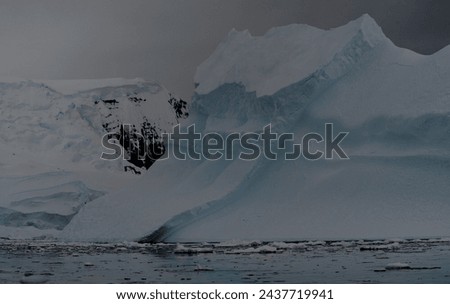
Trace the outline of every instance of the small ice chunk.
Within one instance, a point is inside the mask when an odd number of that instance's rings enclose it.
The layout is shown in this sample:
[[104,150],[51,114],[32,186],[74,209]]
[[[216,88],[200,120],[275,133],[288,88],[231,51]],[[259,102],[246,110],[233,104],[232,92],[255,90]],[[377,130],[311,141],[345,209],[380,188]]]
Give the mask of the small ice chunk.
[[229,253],[234,254],[247,254],[258,253],[262,254],[273,253],[282,252],[277,250],[279,249],[277,248],[269,245],[266,245],[255,248],[249,248],[241,250],[234,250],[229,252]]
[[405,263],[390,263],[384,268],[387,270],[396,270],[411,269],[411,266]]
[[198,264],[197,264],[195,269],[193,270],[198,272],[209,271],[214,271],[214,269],[213,268]]
[[192,247],[188,247],[178,244],[174,251],[175,254],[189,254],[208,253],[213,253],[213,250],[210,248],[204,248]]
[[20,281],[20,283],[25,284],[42,284],[48,282],[49,279],[48,276],[40,275],[27,275],[29,276],[24,276]]

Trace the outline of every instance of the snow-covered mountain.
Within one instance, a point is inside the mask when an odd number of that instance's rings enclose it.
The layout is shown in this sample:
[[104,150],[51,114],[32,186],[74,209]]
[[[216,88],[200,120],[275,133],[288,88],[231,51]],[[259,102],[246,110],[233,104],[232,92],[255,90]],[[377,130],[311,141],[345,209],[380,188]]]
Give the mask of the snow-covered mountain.
[[199,66],[195,78],[197,86],[190,109],[190,117],[183,125],[195,124],[197,130],[204,133],[215,132],[226,135],[232,132],[259,132],[270,122],[273,131],[293,133],[299,142],[306,132],[323,133],[324,123],[333,123],[336,132],[349,132],[342,145],[350,160],[268,160],[261,157],[255,161],[236,160],[179,160],[172,158],[156,162],[145,176],[130,185],[102,196],[83,206],[62,232],[60,237],[69,240],[211,241],[232,239],[291,240],[318,238],[354,238],[448,236],[450,231],[450,49],[446,48],[431,56],[425,56],[394,46],[371,17],[365,15],[344,26],[326,31],[303,25],[294,25],[276,28],[259,37],[253,37],[247,32],[232,31],[211,56]]
[[[187,116],[185,102],[172,96],[163,86],[138,79],[129,80],[125,79],[38,81],[15,79],[0,79],[0,126],[3,131],[0,137],[0,169],[0,236],[22,236],[25,230],[34,235],[63,229],[82,206],[107,193],[135,180],[134,173],[140,174],[150,167],[154,160],[148,157],[141,161],[135,156],[139,151],[133,138],[137,135],[130,132],[122,134],[121,129],[122,124],[129,124],[131,129],[137,131],[150,141],[162,145],[159,134],[170,131],[180,118]],[[105,149],[102,145],[102,138],[106,133],[120,145],[130,160],[105,161],[100,158]]]

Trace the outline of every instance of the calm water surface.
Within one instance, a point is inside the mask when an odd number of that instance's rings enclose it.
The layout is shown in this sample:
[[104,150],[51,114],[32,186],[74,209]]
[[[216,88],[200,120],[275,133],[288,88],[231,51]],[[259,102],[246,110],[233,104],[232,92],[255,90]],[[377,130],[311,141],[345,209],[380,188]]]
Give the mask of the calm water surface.
[[164,244],[139,244],[135,243],[117,244],[73,244],[43,241],[22,241],[2,240],[0,247],[0,283],[450,283],[450,240],[438,239],[366,241],[272,243],[250,242],[244,243]]

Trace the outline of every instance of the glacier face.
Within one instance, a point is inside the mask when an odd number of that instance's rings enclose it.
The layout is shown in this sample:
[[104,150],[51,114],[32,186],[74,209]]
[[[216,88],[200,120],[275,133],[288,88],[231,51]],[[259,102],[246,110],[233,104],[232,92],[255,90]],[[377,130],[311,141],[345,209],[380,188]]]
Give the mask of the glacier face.
[[103,196],[84,206],[61,233],[63,239],[78,240],[205,241],[237,239],[290,240],[317,238],[355,238],[448,236],[450,232],[450,184],[450,55],[448,48],[430,56],[423,56],[395,46],[383,33],[373,19],[366,15],[340,28],[324,31],[301,25],[276,28],[261,37],[253,37],[247,32],[233,32],[198,69],[195,79],[197,87],[191,106],[190,116],[185,125],[195,123],[197,130],[221,133],[259,131],[269,122],[277,132],[292,132],[299,138],[306,132],[319,132],[327,122],[333,123],[336,129],[349,132],[343,145],[351,160],[288,161],[282,159],[272,161],[261,158],[255,161],[229,160],[206,161],[169,159],[157,162],[143,178],[127,187]]
[[[132,183],[138,178],[126,170],[141,174],[153,164],[154,160],[134,161],[139,150],[129,142],[133,134],[121,133],[121,125],[127,124],[140,133],[149,141],[157,141],[162,132],[169,132],[177,122],[187,116],[186,102],[171,95],[162,85],[138,79],[71,80],[47,81],[36,81],[17,79],[0,79],[0,126],[3,131],[0,136],[1,152],[0,167],[2,171],[0,178],[0,235],[10,237],[25,237],[46,234],[54,235],[58,230],[62,230],[82,207],[114,189],[119,189],[128,183]],[[129,160],[106,161],[99,158],[105,151],[101,139],[106,134],[118,141]]]

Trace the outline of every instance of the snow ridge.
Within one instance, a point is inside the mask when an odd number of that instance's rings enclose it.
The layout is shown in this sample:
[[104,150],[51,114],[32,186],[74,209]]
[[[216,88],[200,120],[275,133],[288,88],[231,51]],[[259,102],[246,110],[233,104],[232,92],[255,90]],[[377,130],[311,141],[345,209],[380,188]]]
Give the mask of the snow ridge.
[[[380,44],[390,42],[385,36],[381,29],[369,15],[364,15],[358,19],[338,28],[327,31],[304,25],[293,25],[280,27],[269,30],[263,37],[252,37],[248,31],[238,32],[234,30],[230,32],[227,39],[219,45],[216,51],[204,62],[198,68],[195,77],[196,93],[200,95],[207,94],[225,84],[235,83],[244,85],[248,92],[255,92],[257,97],[274,94],[280,89],[304,79],[326,65],[331,65],[337,54],[348,48],[361,53]],[[337,62],[334,66],[341,64]]]

